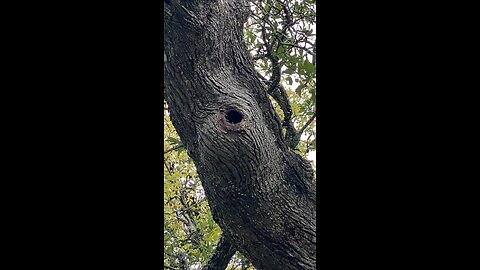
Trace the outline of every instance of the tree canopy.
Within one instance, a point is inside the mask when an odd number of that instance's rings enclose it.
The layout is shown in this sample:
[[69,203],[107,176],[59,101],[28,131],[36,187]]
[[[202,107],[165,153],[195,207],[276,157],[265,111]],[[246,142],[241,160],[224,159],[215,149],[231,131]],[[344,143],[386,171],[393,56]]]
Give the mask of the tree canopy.
[[[264,84],[271,101],[282,122],[282,131],[289,147],[297,153],[313,162],[313,154],[316,150],[316,132],[315,128],[316,106],[316,1],[295,1],[264,0],[250,2],[251,15],[244,27],[244,40],[255,65],[257,75]],[[190,158],[171,121],[167,103],[164,102],[164,229],[164,263],[166,269],[202,269],[213,254],[222,234],[221,230],[212,217],[208,203],[194,163]],[[246,257],[237,251],[229,263],[227,269],[255,269]]]

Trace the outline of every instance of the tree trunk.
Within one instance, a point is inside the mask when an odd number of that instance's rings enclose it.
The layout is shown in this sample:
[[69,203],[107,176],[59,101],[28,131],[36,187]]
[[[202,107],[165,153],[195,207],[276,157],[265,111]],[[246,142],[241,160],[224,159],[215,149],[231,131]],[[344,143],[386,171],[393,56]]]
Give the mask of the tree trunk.
[[243,24],[249,16],[248,2],[237,0],[208,0],[186,1],[177,0],[165,2],[165,17],[164,28],[165,46],[164,53],[165,95],[173,123],[189,155],[193,159],[206,194],[214,219],[235,248],[250,260],[257,269],[316,269],[316,190],[310,164],[288,149],[283,136],[280,122],[267,95],[266,88],[256,76],[253,64],[243,40]]

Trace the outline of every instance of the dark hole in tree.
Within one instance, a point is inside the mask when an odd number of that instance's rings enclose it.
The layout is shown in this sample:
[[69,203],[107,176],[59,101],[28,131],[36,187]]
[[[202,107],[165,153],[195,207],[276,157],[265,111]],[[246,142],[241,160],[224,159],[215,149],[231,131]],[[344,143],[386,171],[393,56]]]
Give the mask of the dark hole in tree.
[[243,116],[238,111],[234,110],[231,110],[227,112],[225,118],[226,116],[226,119],[229,123],[236,124],[242,121]]

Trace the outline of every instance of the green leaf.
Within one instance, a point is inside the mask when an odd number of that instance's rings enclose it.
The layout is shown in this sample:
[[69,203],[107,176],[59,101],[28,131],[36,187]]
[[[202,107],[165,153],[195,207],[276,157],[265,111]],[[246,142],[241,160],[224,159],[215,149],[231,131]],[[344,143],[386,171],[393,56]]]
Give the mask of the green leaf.
[[311,149],[315,150],[316,148],[316,139],[314,139],[311,143]]
[[168,137],[166,140],[166,141],[171,143],[174,144],[178,144],[182,142],[178,139],[173,137]]
[[289,85],[292,85],[293,83],[293,81],[291,77],[289,76],[287,77],[286,78],[286,79]]
[[279,57],[284,57],[285,51],[285,47],[282,45],[278,47],[277,54]]
[[307,73],[315,73],[316,71],[316,66],[311,63],[307,60],[303,63],[303,67]]
[[288,68],[283,72],[286,74],[291,75],[295,73],[295,70]]

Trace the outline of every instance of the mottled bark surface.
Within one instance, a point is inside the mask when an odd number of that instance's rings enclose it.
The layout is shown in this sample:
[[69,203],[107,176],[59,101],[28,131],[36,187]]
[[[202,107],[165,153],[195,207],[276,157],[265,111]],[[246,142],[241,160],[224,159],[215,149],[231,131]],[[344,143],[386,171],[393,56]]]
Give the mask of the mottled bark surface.
[[242,37],[243,25],[249,14],[248,2],[235,0],[214,0],[210,1],[177,1],[165,2],[165,69],[165,97],[168,103],[172,121],[190,156],[194,160],[214,218],[234,247],[247,257],[259,269],[315,269],[316,263],[316,198],[316,191],[310,164],[289,150],[282,135],[280,122],[268,98],[265,87],[256,76],[253,66]]

